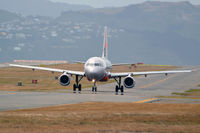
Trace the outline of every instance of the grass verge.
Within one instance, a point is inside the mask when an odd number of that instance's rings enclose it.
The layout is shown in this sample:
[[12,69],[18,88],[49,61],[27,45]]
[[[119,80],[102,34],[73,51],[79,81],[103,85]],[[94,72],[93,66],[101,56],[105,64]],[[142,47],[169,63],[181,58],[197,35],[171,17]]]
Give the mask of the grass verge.
[[75,133],[79,132],[81,133],[85,132],[90,133],[100,133],[133,132],[161,132],[165,133],[172,132],[181,132],[185,133],[190,132],[195,132],[199,131],[200,127],[200,106],[195,104],[146,104],[124,103],[112,103],[97,102],[93,103],[86,103],[67,105],[51,107],[40,108],[34,109],[28,109],[13,111],[0,112],[0,126],[1,132],[16,132],[24,133],[33,132],[37,133],[41,132],[45,133],[62,132],[70,132]]
[[192,97],[178,96],[159,96],[156,98],[168,98],[181,99],[200,99],[200,97]]
[[173,92],[172,95],[174,96],[157,96],[160,98],[168,98],[183,99],[200,99],[200,89],[191,89],[187,90],[183,92]]
[[185,96],[191,96],[196,97],[194,96],[199,97],[200,97],[200,89],[192,89],[188,90],[182,93],[176,92],[171,93],[174,95]]

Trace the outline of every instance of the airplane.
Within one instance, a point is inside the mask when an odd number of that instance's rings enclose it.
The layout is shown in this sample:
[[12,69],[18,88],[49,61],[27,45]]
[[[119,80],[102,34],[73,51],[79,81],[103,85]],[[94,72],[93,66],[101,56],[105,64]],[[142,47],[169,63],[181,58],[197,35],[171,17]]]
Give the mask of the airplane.
[[[165,75],[174,73],[191,72],[191,70],[184,70],[164,71],[157,71],[137,72],[129,72],[115,73],[111,72],[112,68],[112,66],[117,65],[126,65],[124,64],[111,64],[111,63],[108,59],[108,52],[107,31],[107,26],[106,28],[105,26],[104,31],[103,50],[102,57],[93,57],[89,58],[86,62],[81,62],[84,63],[84,72],[80,71],[67,70],[50,68],[33,66],[22,65],[14,64],[8,64],[11,66],[15,67],[28,68],[34,70],[42,70],[54,72],[58,72],[62,73],[60,77],[59,76],[59,81],[62,86],[68,86],[70,83],[70,76],[75,76],[75,83],[73,86],[73,91],[75,94],[77,89],[79,93],[81,93],[82,87],[80,83],[80,82],[85,76],[88,80],[93,82],[92,92],[97,92],[97,89],[96,82],[105,82],[109,80],[109,79],[113,79],[118,83],[115,87],[115,94],[118,95],[118,92],[121,91],[121,95],[125,94],[124,93],[124,87],[127,88],[133,88],[135,85],[135,80],[132,76],[143,75],[146,77],[147,75],[156,74],[165,74]],[[122,83],[122,78],[124,77],[123,86]]]

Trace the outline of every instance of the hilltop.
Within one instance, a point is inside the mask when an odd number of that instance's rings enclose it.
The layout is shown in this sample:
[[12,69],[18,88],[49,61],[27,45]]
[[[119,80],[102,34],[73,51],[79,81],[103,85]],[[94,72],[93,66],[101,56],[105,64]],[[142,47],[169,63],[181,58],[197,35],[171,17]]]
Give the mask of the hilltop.
[[116,8],[108,8],[73,11],[62,12],[60,16],[56,18],[42,17],[35,16],[21,17],[16,21],[10,21],[5,24],[0,24],[0,32],[7,32],[0,36],[0,58],[1,62],[4,61],[16,59],[53,59],[73,61],[74,60],[83,60],[83,61],[92,56],[100,56],[102,47],[103,37],[103,27],[108,25],[109,39],[108,37],[109,49],[109,57],[112,62],[140,62],[158,64],[189,65],[200,65],[198,61],[197,61],[200,56],[199,50],[200,48],[200,13],[200,7],[193,5],[188,2],[146,2],[141,4],[131,5],[126,7]]
[[11,21],[19,18],[19,16],[17,14],[13,13],[3,10],[0,9],[0,23],[8,21]]
[[93,7],[82,5],[74,5],[65,3],[53,2],[49,0],[1,0],[0,3],[0,9],[8,10],[8,11],[22,14],[23,15],[45,16],[49,16],[54,17],[59,16],[62,11],[74,11],[90,9]]

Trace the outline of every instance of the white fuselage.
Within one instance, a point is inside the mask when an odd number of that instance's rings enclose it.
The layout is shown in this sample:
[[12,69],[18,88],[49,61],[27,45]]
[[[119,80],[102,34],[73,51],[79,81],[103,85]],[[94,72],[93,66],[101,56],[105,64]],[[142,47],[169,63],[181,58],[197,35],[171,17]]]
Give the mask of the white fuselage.
[[109,75],[112,68],[112,64],[111,63],[108,59],[99,57],[93,57],[89,59],[88,59],[85,64],[84,68],[85,74],[88,80],[91,81],[95,82],[98,81],[107,81],[109,79]]

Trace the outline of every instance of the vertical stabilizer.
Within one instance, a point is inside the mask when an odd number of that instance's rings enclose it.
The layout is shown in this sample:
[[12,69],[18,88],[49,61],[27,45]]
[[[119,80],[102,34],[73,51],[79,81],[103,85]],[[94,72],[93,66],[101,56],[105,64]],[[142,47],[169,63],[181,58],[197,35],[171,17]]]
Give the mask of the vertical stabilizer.
[[103,49],[102,58],[108,58],[108,49],[107,36],[107,27],[104,27],[104,36]]

